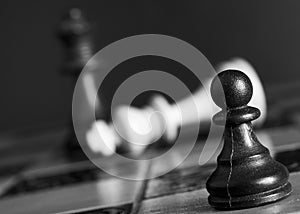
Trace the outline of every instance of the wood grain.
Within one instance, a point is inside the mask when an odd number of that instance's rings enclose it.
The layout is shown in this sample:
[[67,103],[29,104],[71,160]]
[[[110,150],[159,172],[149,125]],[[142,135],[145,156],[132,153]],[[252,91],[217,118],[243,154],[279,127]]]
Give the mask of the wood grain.
[[[142,202],[139,212],[141,214],[179,214],[218,213],[228,213],[228,211],[220,211],[216,210],[209,205],[207,201],[208,194],[205,188],[203,189],[182,193],[150,199],[147,199]],[[279,213],[299,213],[300,207],[300,172],[296,173],[292,173],[290,177],[290,181],[293,187],[293,191],[291,195],[287,198],[277,202],[263,206],[247,209],[231,211],[230,213],[241,213],[245,214],[258,213],[264,214]]]

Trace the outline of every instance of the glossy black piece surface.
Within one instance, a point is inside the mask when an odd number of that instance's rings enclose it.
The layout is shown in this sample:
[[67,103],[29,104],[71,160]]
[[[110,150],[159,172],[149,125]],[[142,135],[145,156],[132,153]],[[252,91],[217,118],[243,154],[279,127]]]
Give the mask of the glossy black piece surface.
[[270,155],[269,150],[260,143],[253,131],[251,121],[259,117],[260,113],[257,108],[246,106],[252,96],[252,85],[249,79],[244,73],[234,70],[228,70],[220,73],[213,81],[211,87],[212,98],[222,110],[213,117],[214,122],[220,125],[225,125],[224,142],[224,146],[218,158],[218,162],[217,167],[210,177],[207,182],[206,187],[210,195],[208,199],[210,205],[218,209],[239,209],[257,206],[277,201],[288,196],[291,192],[291,186],[288,181],[289,173],[285,166],[273,159]]

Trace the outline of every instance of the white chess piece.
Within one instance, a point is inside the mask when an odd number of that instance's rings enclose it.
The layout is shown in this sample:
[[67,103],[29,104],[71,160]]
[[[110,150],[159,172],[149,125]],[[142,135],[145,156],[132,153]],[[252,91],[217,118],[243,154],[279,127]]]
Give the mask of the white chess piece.
[[116,150],[117,146],[119,146],[121,142],[120,138],[113,127],[112,124],[108,124],[104,121],[103,120],[99,120],[93,124],[91,128],[87,131],[86,136],[86,140],[88,145],[92,151],[96,153],[100,153],[106,156],[112,155]]
[[[155,96],[148,107],[141,109],[128,106],[121,106],[115,109],[113,114],[115,129],[122,138],[136,147],[139,145],[139,149],[136,150],[136,154],[140,152],[148,145],[163,136],[167,141],[172,142],[176,137],[178,133],[178,128],[199,123],[199,122],[204,123],[210,121],[213,115],[220,110],[216,105],[212,104],[210,95],[210,91],[205,91],[202,86],[191,96],[187,97],[180,101],[174,104],[169,104],[165,98],[161,96]],[[255,125],[259,125],[263,123],[266,117],[266,100],[264,90],[261,82],[253,67],[245,60],[240,58],[235,58],[231,60],[220,64],[217,68],[217,72],[229,69],[237,69],[242,71],[249,76],[253,85],[253,97],[249,104],[251,106],[259,108],[261,112],[261,117],[256,121]],[[208,79],[204,84],[206,88],[210,88],[210,86],[212,79]],[[116,142],[110,142],[111,144]]]
[[[136,143],[130,142],[132,143],[126,142],[120,138],[119,134],[116,131],[112,123],[107,123],[103,120],[98,120],[92,124],[92,126],[86,133],[86,141],[90,149],[95,153],[101,154],[105,156],[109,156],[114,154],[116,151],[117,147],[125,144],[127,146],[127,150],[133,155],[137,155],[141,153],[145,148],[148,145],[143,145]],[[136,135],[134,136],[129,136],[132,138],[136,137]]]

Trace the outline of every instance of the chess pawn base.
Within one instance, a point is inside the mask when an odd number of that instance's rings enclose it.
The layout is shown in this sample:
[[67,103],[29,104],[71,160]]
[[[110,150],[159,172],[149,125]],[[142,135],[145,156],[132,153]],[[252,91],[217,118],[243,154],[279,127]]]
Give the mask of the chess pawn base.
[[278,201],[279,200],[283,199],[290,195],[291,191],[292,188],[290,183],[289,182],[275,189],[270,190],[265,192],[249,195],[237,197],[234,197],[230,198],[230,202],[228,197],[224,198],[210,195],[208,199],[209,200],[209,204],[217,209],[224,210],[242,209],[247,208],[259,206]]
[[227,127],[225,128],[224,143],[224,147],[218,158],[218,164],[216,169],[208,180],[207,183],[207,189],[210,194],[208,200],[211,205],[218,209],[239,209],[257,206],[277,201],[286,197],[291,193],[291,185],[288,181],[289,174],[285,166],[273,159],[270,155],[269,150],[260,143],[252,131],[252,127],[251,123],[243,123],[243,124]]

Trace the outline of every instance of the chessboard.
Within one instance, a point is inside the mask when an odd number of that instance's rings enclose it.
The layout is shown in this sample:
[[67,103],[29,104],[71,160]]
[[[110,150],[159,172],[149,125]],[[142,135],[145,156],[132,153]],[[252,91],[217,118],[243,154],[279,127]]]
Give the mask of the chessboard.
[[[60,158],[53,152],[48,157],[48,161],[35,162],[24,169],[19,169],[19,173],[13,172],[7,173],[1,177],[1,184],[0,209],[8,213],[93,213],[97,214],[104,213],[202,213],[229,212],[227,211],[219,211],[211,207],[207,202],[208,193],[206,189],[206,181],[216,166],[216,160],[219,150],[205,165],[199,165],[199,156],[205,143],[200,138],[187,158],[175,169],[161,176],[139,181],[132,181],[111,176],[97,167],[89,161],[70,162],[68,159]],[[257,131],[257,136],[270,150],[274,158],[285,165],[290,173],[290,181],[293,187],[293,193],[287,198],[272,204],[236,211],[236,213],[294,213],[300,211],[300,157],[300,133],[298,124],[268,128]],[[182,148],[178,147],[173,153],[172,157],[159,162],[154,161],[148,166],[139,166],[138,161],[136,166],[123,162],[117,162],[114,156],[98,159],[104,163],[107,163],[111,168],[117,170],[122,175],[138,173],[153,174],[158,174],[170,164],[182,158]],[[142,156],[154,155],[162,150],[151,146]],[[189,143],[187,136],[185,144]],[[42,159],[39,156],[36,160]]]

